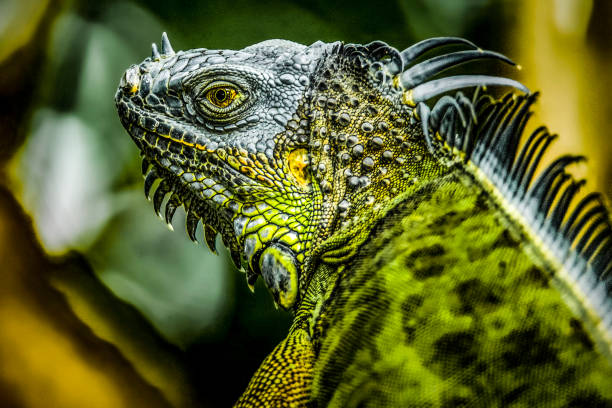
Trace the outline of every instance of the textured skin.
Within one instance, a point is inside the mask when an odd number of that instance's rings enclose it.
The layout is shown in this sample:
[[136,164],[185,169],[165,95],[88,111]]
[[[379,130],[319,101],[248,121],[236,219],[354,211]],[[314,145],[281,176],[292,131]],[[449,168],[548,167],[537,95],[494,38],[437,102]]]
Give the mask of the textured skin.
[[[531,183],[531,169],[538,165],[538,147],[550,143],[551,136],[536,132],[525,144],[526,153],[517,154],[518,141],[535,97],[512,96],[501,100],[443,96],[432,109],[421,103],[447,91],[485,83],[518,86],[510,80],[487,77],[455,77],[429,81],[450,59],[432,59],[402,72],[428,44],[468,44],[464,40],[446,39],[423,43],[401,53],[377,41],[366,46],[315,43],[311,47],[275,40],[236,51],[193,50],[175,53],[163,37],[161,56],[155,47],[151,58],[125,72],[116,97],[120,119],[144,155],[145,192],[161,177],[152,200],[158,213],[167,194],[165,214],[169,223],[177,206],[186,206],[188,232],[191,237],[201,219],[207,242],[214,251],[214,238],[219,233],[237,265],[245,270],[250,286],[260,274],[278,305],[294,310],[296,319],[286,339],[264,360],[236,407],[553,406],[612,406],[612,359],[609,286],[611,228],[605,207],[596,205],[583,217],[579,211],[569,214],[567,206],[579,186],[562,169],[577,158],[565,158],[542,173],[546,176]],[[503,59],[496,54],[478,51],[453,54],[451,59],[490,57]]]
[[343,275],[326,309],[327,315],[315,343],[317,352],[313,393],[317,406],[348,407],[465,406],[609,406],[612,402],[611,367],[595,348],[579,321],[566,305],[544,270],[519,251],[521,237],[508,231],[484,193],[447,175],[444,181],[428,185],[398,206],[378,224],[358,255],[338,272]]
[[253,407],[270,406],[287,408],[305,405],[309,399],[309,390],[312,382],[313,374],[314,352],[307,335],[302,329],[290,334],[287,339],[278,345],[263,362],[261,367],[252,378],[248,386],[249,392],[243,394],[235,405],[241,407]]

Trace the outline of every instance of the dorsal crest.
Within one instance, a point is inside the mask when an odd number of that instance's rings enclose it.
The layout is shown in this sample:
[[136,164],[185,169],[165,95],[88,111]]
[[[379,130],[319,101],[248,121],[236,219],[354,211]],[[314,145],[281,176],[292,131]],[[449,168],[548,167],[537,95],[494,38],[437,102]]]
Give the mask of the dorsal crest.
[[612,338],[612,227],[607,206],[599,193],[590,193],[577,201],[576,197],[586,180],[576,180],[566,170],[567,166],[585,159],[581,156],[566,155],[558,158],[538,173],[537,170],[548,147],[556,137],[543,126],[537,128],[523,141],[522,137],[531,113],[530,109],[537,98],[537,93],[519,96],[510,94],[497,100],[488,95],[477,97],[477,91],[469,102],[461,94],[456,99],[464,102],[445,105],[443,109],[419,106],[425,136],[437,155],[457,164],[476,178],[493,197],[505,214],[517,224],[552,266],[556,281],[567,296],[568,301],[603,338],[602,348],[610,357]]

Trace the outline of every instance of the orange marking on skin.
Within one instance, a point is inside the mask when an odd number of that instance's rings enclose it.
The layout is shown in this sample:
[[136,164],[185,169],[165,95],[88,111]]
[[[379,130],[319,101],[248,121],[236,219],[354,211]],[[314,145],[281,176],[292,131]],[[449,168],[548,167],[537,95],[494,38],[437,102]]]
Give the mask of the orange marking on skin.
[[264,183],[269,186],[273,186],[274,183],[269,179],[261,175],[257,174],[256,177],[260,182]]
[[300,185],[301,186],[305,186],[311,183],[307,173],[306,168],[309,163],[309,158],[306,149],[297,149],[288,154],[288,163],[290,171]]
[[251,178],[253,178],[255,177],[255,173],[253,169],[250,167],[244,166],[240,168],[240,172],[245,175]]
[[238,160],[233,156],[228,156],[227,161],[227,163],[231,166],[236,169],[239,169],[241,166]]

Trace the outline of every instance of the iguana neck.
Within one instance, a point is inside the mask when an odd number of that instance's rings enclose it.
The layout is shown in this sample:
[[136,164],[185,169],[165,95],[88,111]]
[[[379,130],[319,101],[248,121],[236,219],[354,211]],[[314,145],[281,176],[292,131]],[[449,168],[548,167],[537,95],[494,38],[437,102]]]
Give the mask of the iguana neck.
[[[311,260],[313,265],[320,261],[328,263],[344,262],[352,256],[360,244],[365,240],[372,225],[406,195],[448,172],[448,168],[440,163],[428,150],[420,125],[415,122],[412,109],[402,101],[402,92],[382,82],[373,75],[369,64],[361,65],[355,62],[355,56],[341,49],[326,59],[315,74],[309,106],[311,137],[311,168],[315,179],[314,188],[319,190],[321,200],[318,204],[318,230],[312,242]],[[303,280],[308,280],[308,267]]]
[[[486,185],[460,163],[446,168],[446,173],[413,186],[391,200],[368,223],[367,233],[350,235],[341,231],[323,244],[341,245],[342,239],[354,246],[341,262],[323,257],[313,272],[309,287],[297,313],[294,325],[305,329],[311,333],[317,353],[320,339],[331,324],[337,303],[354,291],[361,292],[372,284],[369,280],[387,281],[389,272],[380,271],[373,259],[384,250],[392,255],[380,255],[380,263],[385,264],[396,255],[409,253],[407,260],[389,269],[395,273],[408,273],[415,282],[454,287],[446,296],[456,296],[463,280],[475,283],[462,275],[476,277],[480,274],[487,279],[497,276],[485,285],[495,287],[494,303],[542,311],[542,321],[556,308],[562,310],[563,324],[550,323],[551,339],[571,326],[572,336],[589,339],[583,346],[575,345],[584,353],[599,354],[610,362],[612,357],[609,339],[598,325],[600,318],[591,310],[577,300],[555,265],[526,231],[499,202]],[[391,232],[395,223],[402,224],[403,238],[397,239],[398,234]],[[520,290],[534,292],[533,299],[521,294]],[[391,284],[384,290],[402,292]],[[488,307],[489,299],[474,299]],[[385,241],[398,249],[384,248]]]

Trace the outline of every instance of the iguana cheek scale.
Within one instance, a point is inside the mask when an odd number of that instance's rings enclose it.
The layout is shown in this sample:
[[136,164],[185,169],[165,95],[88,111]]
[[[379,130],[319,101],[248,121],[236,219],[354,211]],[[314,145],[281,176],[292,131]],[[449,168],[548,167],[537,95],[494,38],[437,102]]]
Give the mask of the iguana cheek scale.
[[[536,95],[512,79],[481,75],[439,76],[442,72],[465,62],[486,58],[514,64],[503,55],[479,49],[467,40],[435,37],[418,43],[401,52],[381,42],[359,45],[318,42],[308,47],[282,40],[265,41],[239,51],[199,49],[175,52],[164,33],[160,52],[154,43],[151,57],[125,71],[115,99],[121,121],[142,152],[146,196],[161,178],[151,198],[158,214],[166,198],[165,219],[169,224],[176,209],[183,204],[187,213],[187,232],[193,240],[201,219],[207,244],[214,252],[216,234],[220,234],[236,265],[245,271],[250,287],[260,274],[277,304],[296,312],[289,336],[265,360],[236,406],[452,406],[464,404],[495,406],[544,403],[555,406],[608,403],[612,400],[612,299],[612,229],[606,207],[594,193],[572,205],[572,200],[584,183],[571,179],[564,167],[582,158],[564,156],[536,175],[535,169],[553,137],[541,126],[520,143]],[[484,88],[503,85],[521,92],[494,99]],[[422,57],[448,46],[468,48],[427,58]],[[455,91],[475,88],[470,97]]]

